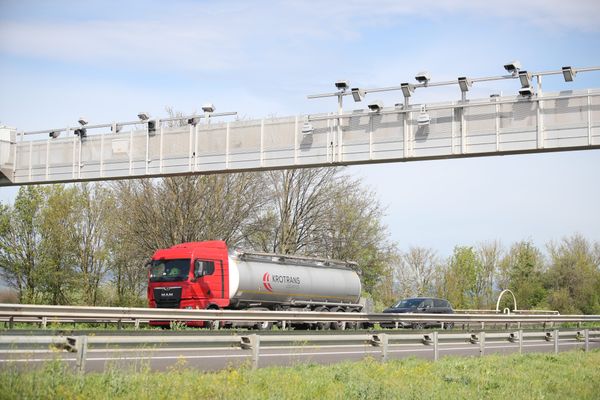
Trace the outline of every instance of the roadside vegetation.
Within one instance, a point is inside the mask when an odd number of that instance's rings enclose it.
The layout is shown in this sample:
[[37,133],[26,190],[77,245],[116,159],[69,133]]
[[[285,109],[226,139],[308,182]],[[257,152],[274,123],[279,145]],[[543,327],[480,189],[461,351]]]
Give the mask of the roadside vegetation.
[[579,351],[561,353],[557,355],[535,354],[503,356],[493,355],[480,358],[445,357],[436,363],[412,358],[383,363],[370,359],[352,363],[348,362],[326,366],[310,364],[297,365],[293,367],[271,367],[254,370],[247,368],[229,369],[212,373],[200,373],[196,370],[187,369],[183,360],[167,372],[150,372],[144,365],[129,371],[114,367],[102,373],[74,374],[58,361],[50,362],[38,370],[21,372],[14,366],[7,367],[0,375],[0,399],[103,399],[176,398],[183,399],[389,399],[457,399],[462,398],[513,399],[597,399],[600,392],[600,352],[596,350],[586,353]]
[[[530,239],[507,245],[497,241],[458,245],[448,258],[440,257],[434,249],[394,243],[383,221],[385,209],[361,180],[345,175],[342,168],[322,168],[219,175],[130,180],[107,183],[21,187],[13,204],[0,204],[0,302],[103,306],[146,306],[147,271],[144,266],[155,250],[188,241],[225,240],[230,248],[324,257],[357,261],[365,297],[373,299],[374,311],[381,311],[402,297],[431,296],[447,298],[456,309],[493,309],[500,290],[508,288],[514,292],[520,309],[556,310],[563,314],[600,314],[600,244],[574,233],[539,249]],[[501,307],[515,308],[510,297],[505,295]]]

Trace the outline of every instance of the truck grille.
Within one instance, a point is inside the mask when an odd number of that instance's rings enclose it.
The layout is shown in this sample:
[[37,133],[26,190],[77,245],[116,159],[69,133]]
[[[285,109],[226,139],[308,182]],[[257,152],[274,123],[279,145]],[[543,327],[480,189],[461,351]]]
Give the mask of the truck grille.
[[182,287],[159,287],[154,289],[154,297],[156,302],[157,308],[180,308],[181,297]]

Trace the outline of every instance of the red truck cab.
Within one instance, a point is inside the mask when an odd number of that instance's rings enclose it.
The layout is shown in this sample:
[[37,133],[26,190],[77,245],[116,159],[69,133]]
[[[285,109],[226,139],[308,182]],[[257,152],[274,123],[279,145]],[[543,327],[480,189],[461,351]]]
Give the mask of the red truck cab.
[[[206,242],[193,242],[176,245],[170,248],[157,250],[148,264],[149,276],[148,291],[149,307],[154,308],[211,309],[226,308],[229,304],[229,290],[228,257],[227,247],[224,241],[208,241]],[[168,325],[169,321],[152,321],[151,325]],[[196,323],[188,323],[188,325],[202,325],[200,321]]]

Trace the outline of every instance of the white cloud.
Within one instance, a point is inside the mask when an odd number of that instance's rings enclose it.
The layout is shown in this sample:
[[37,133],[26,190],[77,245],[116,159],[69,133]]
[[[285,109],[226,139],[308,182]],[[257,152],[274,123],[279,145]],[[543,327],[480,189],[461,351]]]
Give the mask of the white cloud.
[[570,30],[599,32],[598,20],[600,3],[594,0],[583,0],[566,2],[554,0],[530,0],[517,4],[495,1],[459,0],[415,0],[409,1],[381,0],[375,3],[351,0],[314,2],[298,1],[282,3],[261,2],[249,4],[245,2],[213,3],[209,6],[197,3],[181,2],[153,4],[153,11],[140,14],[131,13],[117,19],[94,19],[93,15],[79,21],[45,20],[3,21],[0,25],[0,52],[75,63],[128,66],[132,68],[189,70],[194,71],[219,71],[261,65],[272,60],[290,65],[302,61],[303,57],[320,55],[327,56],[327,52],[318,45],[325,41],[352,41],[361,36],[365,28],[393,25],[402,26],[403,16],[413,16],[425,19],[460,18],[462,14],[484,17],[496,16],[554,31]]

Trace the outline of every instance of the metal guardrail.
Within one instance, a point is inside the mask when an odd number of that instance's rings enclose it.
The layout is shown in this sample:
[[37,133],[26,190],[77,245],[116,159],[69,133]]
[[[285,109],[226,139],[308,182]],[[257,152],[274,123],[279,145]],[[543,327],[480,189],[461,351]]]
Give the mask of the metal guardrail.
[[478,347],[480,356],[484,356],[486,341],[509,342],[518,345],[520,355],[523,350],[523,343],[529,341],[545,341],[554,343],[554,352],[559,353],[560,342],[581,342],[585,351],[589,351],[590,341],[600,341],[600,330],[560,331],[556,329],[551,331],[525,332],[521,330],[507,332],[447,333],[435,331],[423,334],[390,334],[384,333],[344,335],[256,335],[197,335],[175,336],[171,335],[137,336],[21,336],[0,335],[0,346],[45,345],[76,353],[76,367],[79,372],[84,372],[87,352],[90,347],[108,347],[118,345],[120,349],[150,345],[161,346],[177,345],[184,343],[200,348],[213,346],[216,344],[229,345],[224,351],[242,349],[251,351],[252,368],[259,368],[260,349],[275,345],[279,348],[300,349],[304,346],[321,343],[358,344],[368,345],[381,349],[380,358],[382,362],[388,361],[390,349],[395,346],[418,345],[431,346],[434,362],[439,359],[440,345],[471,344]]
[[551,310],[507,310],[510,312],[492,310],[474,309],[456,309],[453,311],[457,314],[497,314],[495,315],[504,314],[531,315],[560,315],[559,311]]
[[161,320],[166,321],[175,320],[182,321],[205,320],[244,321],[315,321],[330,322],[339,321],[380,323],[400,321],[433,322],[443,321],[464,323],[471,322],[493,322],[504,323],[527,322],[600,322],[600,315],[557,315],[503,314],[433,314],[357,313],[302,311],[265,311],[243,310],[203,310],[181,309],[132,308],[68,306],[31,305],[11,304],[0,304],[0,318],[49,318],[81,320]]
[[265,311],[243,310],[200,310],[178,309],[136,308],[64,306],[9,304],[0,304],[0,319],[5,319],[11,322],[36,318],[42,321],[62,320],[83,321],[112,321],[137,323],[148,320],[165,321],[260,321],[283,322],[332,322],[339,321],[371,323],[411,321],[416,322],[477,323],[550,323],[573,322],[600,322],[600,315],[497,314],[433,314],[357,313],[302,311]]

